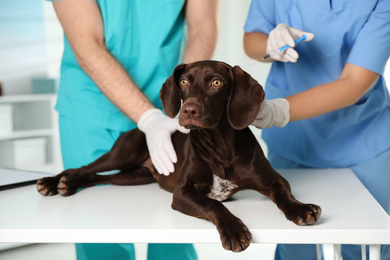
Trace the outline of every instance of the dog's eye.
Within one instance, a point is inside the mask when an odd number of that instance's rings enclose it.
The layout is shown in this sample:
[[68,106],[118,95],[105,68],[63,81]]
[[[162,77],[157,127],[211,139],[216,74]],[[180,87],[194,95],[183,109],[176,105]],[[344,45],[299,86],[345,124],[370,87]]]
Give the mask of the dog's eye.
[[184,79],[180,81],[180,85],[183,86],[188,86],[188,81]]
[[215,87],[220,87],[222,84],[223,83],[219,80],[213,80],[212,85]]

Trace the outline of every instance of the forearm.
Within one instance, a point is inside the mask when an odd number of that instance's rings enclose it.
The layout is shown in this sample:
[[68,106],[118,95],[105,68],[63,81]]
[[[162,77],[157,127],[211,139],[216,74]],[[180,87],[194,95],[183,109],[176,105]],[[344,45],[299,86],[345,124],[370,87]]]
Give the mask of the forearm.
[[183,59],[183,63],[189,63],[200,60],[209,60],[212,56],[216,45],[217,37],[217,32],[216,28],[206,28],[204,29],[199,29],[188,34],[187,44],[184,52]]
[[[258,32],[248,33],[245,32],[244,37],[244,49],[246,54],[250,57],[256,60],[262,61],[262,58],[267,54],[266,51],[267,45],[268,35],[263,33]],[[266,60],[269,61],[273,61],[271,60]]]
[[218,0],[187,0],[186,5],[186,16],[188,28],[188,35],[187,42],[183,57],[183,63],[190,63],[199,60],[206,60],[211,59],[217,42],[218,26]]
[[362,96],[364,93],[357,95],[351,95],[351,84],[346,80],[339,80],[315,87],[308,90],[286,98],[290,104],[290,121],[293,121],[311,118],[349,106],[355,103],[359,99],[356,97]]
[[79,47],[78,55],[76,56],[82,68],[92,79],[107,98],[127,116],[133,121],[137,123],[144,112],[149,109],[154,107],[151,103],[130,78],[128,74],[115,58],[108,52],[104,46],[100,46],[97,44],[91,44],[86,48]]
[[98,5],[95,1],[83,0],[70,0],[66,1],[57,1],[53,2],[54,7],[69,42],[81,67],[91,78],[112,103],[113,103],[132,120],[137,123],[140,117],[145,111],[153,106],[132,81],[127,73],[114,57],[107,50],[104,43],[104,30],[103,23]]
[[290,121],[306,119],[314,117],[340,109],[347,107],[356,103],[368,90],[375,82],[379,75],[373,72],[351,64],[347,64],[342,74],[338,80],[326,84],[320,85],[295,95],[290,96],[286,98],[290,104]]

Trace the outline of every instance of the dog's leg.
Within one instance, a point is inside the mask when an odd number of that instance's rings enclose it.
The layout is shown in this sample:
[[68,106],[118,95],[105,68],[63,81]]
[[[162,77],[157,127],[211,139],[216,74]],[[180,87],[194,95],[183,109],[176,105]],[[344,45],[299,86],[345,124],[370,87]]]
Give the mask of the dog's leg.
[[237,252],[245,250],[250,244],[252,236],[248,228],[240,219],[236,217],[220,202],[209,198],[199,192],[193,184],[188,183],[180,188],[175,189],[173,197],[172,208],[188,215],[209,220],[216,225],[223,246],[226,250],[230,250]]
[[69,169],[54,177],[46,177],[37,181],[37,189],[43,196],[52,196],[58,194],[58,193],[63,196],[69,196],[75,194],[78,189],[92,186],[100,184],[129,185],[139,185],[151,183],[156,181],[148,167],[140,167],[135,169],[120,171],[119,173],[104,175],[84,173],[80,173],[77,169]]
[[[150,161],[144,136],[140,131],[135,130],[126,133],[121,136],[114,145],[111,151],[103,155],[95,161],[90,164],[77,169],[69,169],[53,177],[49,177],[38,180],[37,185],[37,190],[43,195],[48,196],[55,195],[59,193],[64,196],[72,195],[80,188],[88,187],[100,184],[106,184],[110,183],[118,185],[127,185],[149,183],[155,180],[150,173],[154,170]],[[121,173],[108,175],[98,175],[97,173],[105,172],[118,169]]]
[[65,175],[61,177],[57,186],[57,190],[60,195],[65,196],[69,196],[75,194],[79,188],[84,187],[88,187],[100,184],[128,185],[139,185],[151,183],[156,181],[148,168],[144,167],[141,167],[136,169],[124,171],[115,174],[103,175],[93,175],[89,174],[83,175]]
[[253,183],[258,183],[254,189],[267,196],[272,199],[272,200],[285,215],[287,219],[293,222],[298,225],[313,224],[319,220],[321,213],[321,209],[318,205],[312,204],[306,204],[296,200],[291,191],[291,188],[287,180],[284,178],[272,168],[268,168],[266,171],[261,174],[262,178],[254,180]]
[[321,213],[321,209],[318,205],[312,204],[306,204],[296,200],[291,191],[290,185],[284,178],[280,176],[280,178],[273,183],[269,190],[269,196],[284,213],[287,219],[292,221],[298,225],[313,224],[319,220]]
[[64,196],[72,195],[80,188],[88,187],[99,184],[107,183],[107,177],[103,175],[97,175],[96,173],[108,171],[118,169],[112,164],[113,158],[113,152],[111,151],[102,156],[98,159],[90,164],[76,169],[68,169],[64,171],[56,176],[52,177],[48,177],[38,180],[37,185],[37,189],[42,195],[49,196],[55,195],[59,193]]

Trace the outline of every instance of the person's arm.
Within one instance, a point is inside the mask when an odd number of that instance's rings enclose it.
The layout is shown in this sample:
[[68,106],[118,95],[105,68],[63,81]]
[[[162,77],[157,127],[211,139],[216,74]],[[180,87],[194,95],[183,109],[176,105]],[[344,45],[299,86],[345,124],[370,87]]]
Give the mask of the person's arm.
[[347,63],[343,70],[339,79],[335,81],[314,87],[300,93],[290,96],[286,98],[290,105],[290,121],[312,118],[333,111],[355,104],[369,89],[376,81],[379,76],[377,73],[352,64]]
[[107,50],[104,43],[104,32],[103,23],[100,11],[96,1],[92,0],[63,0],[53,2],[54,8],[68,40],[82,69],[88,74],[108,99],[133,121],[137,123],[142,115],[145,111],[154,107],[144,94],[137,87],[124,69],[114,57]]
[[[282,99],[268,100],[264,101],[262,108],[255,120],[252,124],[260,128],[265,128],[273,126],[284,127],[289,121],[293,121],[311,118],[343,108],[354,104],[365,94],[378,78],[379,74],[359,66],[347,63],[344,68],[338,80],[317,86],[297,94]],[[299,38],[304,33],[310,36],[308,40],[313,39],[314,35],[310,33],[301,31],[281,24],[272,31],[269,36],[263,33],[256,32],[244,34],[244,45],[245,51],[249,57],[260,60],[267,52],[268,45],[281,46],[285,44],[293,45],[291,41],[295,38]],[[286,58],[282,57],[281,61],[285,62],[290,61],[291,57]]]
[[171,119],[163,114],[161,110],[155,108],[145,95],[141,92],[118,61],[112,56],[106,48],[104,42],[104,30],[102,18],[98,5],[95,0],[63,0],[53,2],[54,8],[61,23],[68,40],[82,69],[88,74],[107,98],[127,116],[136,123],[139,129],[145,134],[149,152],[153,163],[158,172],[167,175],[175,170],[173,164],[178,160],[171,140],[171,134],[177,130],[188,133],[188,131],[179,125],[177,120]]
[[188,37],[186,46],[183,57],[183,63],[188,63],[200,60],[206,60],[211,58],[215,48],[217,39],[218,25],[218,0],[187,0],[186,2],[185,13],[188,26]]
[[265,100],[259,113],[251,124],[259,128],[267,128],[273,126],[284,127],[288,122],[312,118],[318,116],[344,108],[354,104],[369,90],[379,77],[379,74],[356,65],[347,63],[343,70],[341,75],[338,80],[317,86],[297,94],[285,98],[281,98],[270,100]]

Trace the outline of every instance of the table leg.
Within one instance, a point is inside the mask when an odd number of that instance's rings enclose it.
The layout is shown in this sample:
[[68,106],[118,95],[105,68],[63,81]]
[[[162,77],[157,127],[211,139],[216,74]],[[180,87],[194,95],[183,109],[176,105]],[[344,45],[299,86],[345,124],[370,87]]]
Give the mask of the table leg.
[[322,260],[322,258],[321,245],[320,244],[316,244],[316,252],[317,260]]
[[362,260],[367,260],[366,253],[366,245],[361,245],[361,248]]
[[341,244],[336,244],[334,245],[335,251],[335,260],[342,260],[342,257]]
[[369,259],[372,260],[379,260],[381,259],[380,252],[380,245],[369,245]]
[[323,252],[324,260],[332,260],[330,259],[338,260],[342,260],[341,249],[341,245],[339,244],[323,244]]

